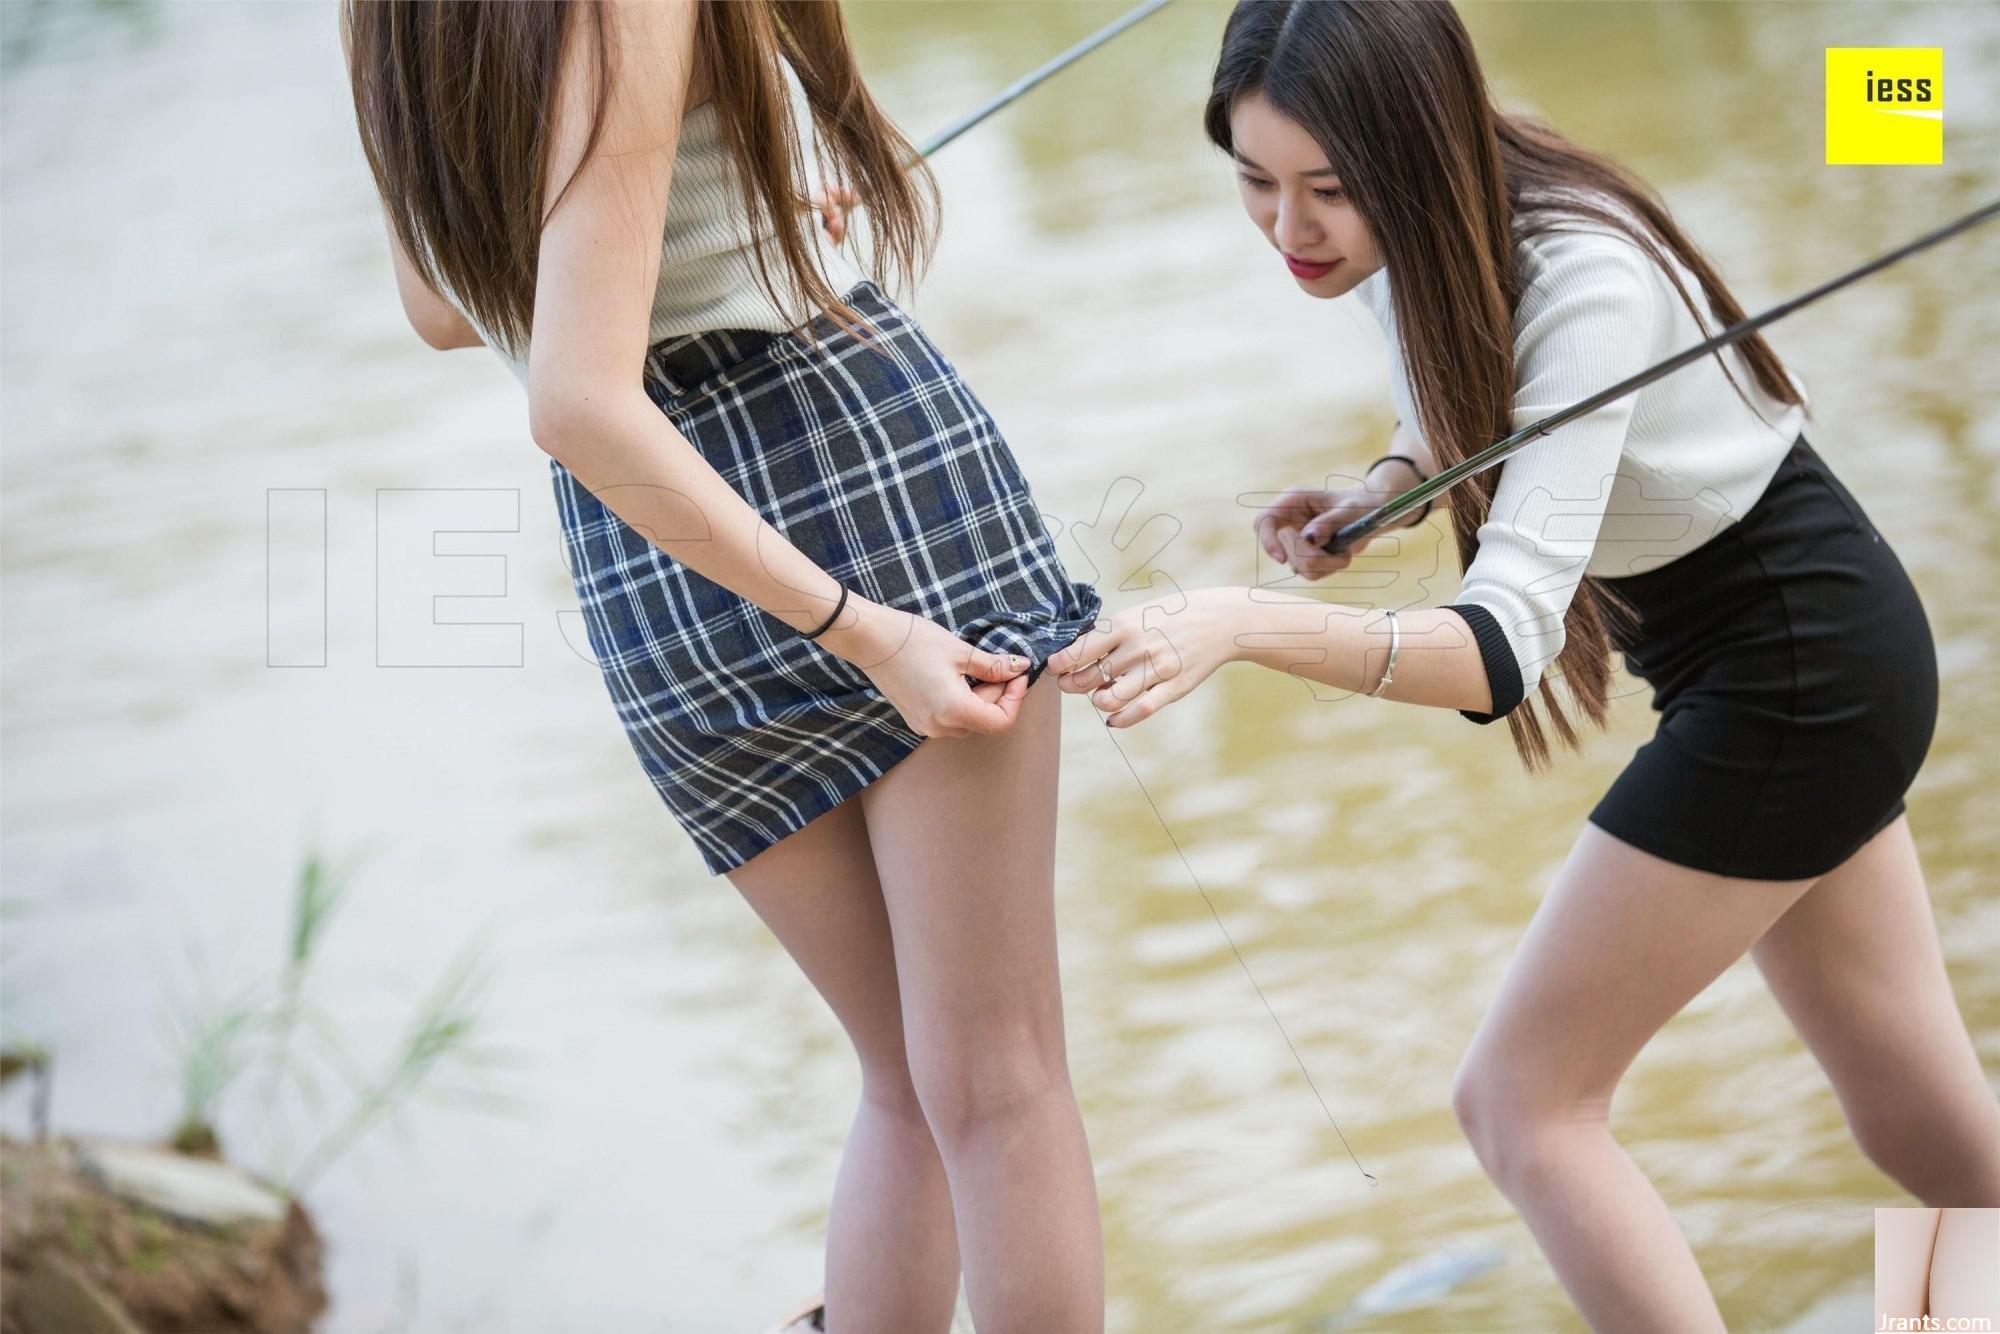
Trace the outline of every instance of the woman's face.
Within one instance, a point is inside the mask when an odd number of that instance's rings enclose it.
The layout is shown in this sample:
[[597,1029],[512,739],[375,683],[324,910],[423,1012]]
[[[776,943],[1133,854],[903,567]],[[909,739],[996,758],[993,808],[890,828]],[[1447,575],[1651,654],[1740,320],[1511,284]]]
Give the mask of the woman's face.
[[1247,212],[1282,258],[1300,289],[1317,298],[1343,295],[1382,266],[1372,238],[1358,211],[1346,196],[1321,147],[1303,126],[1279,112],[1260,91],[1239,97],[1231,110],[1230,123],[1240,194]]

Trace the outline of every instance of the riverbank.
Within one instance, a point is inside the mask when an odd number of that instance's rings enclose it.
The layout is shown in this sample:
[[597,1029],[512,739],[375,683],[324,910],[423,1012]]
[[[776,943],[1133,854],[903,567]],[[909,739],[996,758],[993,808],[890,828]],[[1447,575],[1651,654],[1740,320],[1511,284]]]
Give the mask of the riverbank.
[[305,1209],[226,1161],[148,1145],[107,1140],[59,1138],[37,1143],[0,1136],[0,1334],[307,1334],[328,1301],[322,1278],[323,1242]]

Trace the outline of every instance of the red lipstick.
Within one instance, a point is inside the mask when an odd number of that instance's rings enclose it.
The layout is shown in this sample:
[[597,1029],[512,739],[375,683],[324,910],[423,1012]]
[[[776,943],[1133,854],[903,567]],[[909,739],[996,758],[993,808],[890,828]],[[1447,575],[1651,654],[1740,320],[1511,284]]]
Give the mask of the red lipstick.
[[1318,279],[1330,273],[1342,260],[1337,260],[1326,263],[1315,263],[1301,259],[1286,253],[1284,256],[1287,266],[1296,277],[1309,281]]

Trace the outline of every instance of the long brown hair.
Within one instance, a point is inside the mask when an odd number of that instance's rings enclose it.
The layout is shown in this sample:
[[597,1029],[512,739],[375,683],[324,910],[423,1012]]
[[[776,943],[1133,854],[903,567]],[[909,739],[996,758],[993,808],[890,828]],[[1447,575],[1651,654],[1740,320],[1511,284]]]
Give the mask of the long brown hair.
[[[599,143],[609,99],[608,19],[599,0],[341,0],[341,18],[356,117],[366,157],[393,229],[429,286],[453,292],[470,318],[518,353],[528,345],[541,232]],[[701,0],[695,45],[736,171],[760,285],[781,308],[790,308],[772,264],[806,304],[851,329],[862,323],[814,262],[803,147],[807,127],[794,125],[781,59],[790,62],[807,97],[823,172],[856,190],[867,205],[871,271],[879,280],[912,283],[929,260],[936,233],[937,186],[927,167],[872,99],[859,75],[838,4],[817,0]],[[572,40],[594,44],[591,122],[577,171],[549,198],[549,168],[563,55]]]
[[[1516,384],[1514,315],[1524,287],[1515,245],[1560,225],[1553,204],[1628,235],[1663,269],[1704,330],[1709,320],[1661,253],[1664,246],[1698,277],[1709,308],[1727,325],[1745,318],[1742,309],[1651,188],[1619,164],[1575,145],[1548,125],[1494,108],[1471,42],[1455,9],[1443,0],[1240,0],[1228,20],[1205,114],[1205,133],[1223,151],[1232,151],[1229,115],[1237,99],[1256,92],[1313,135],[1368,227],[1392,279],[1394,315],[1422,435],[1441,466],[1451,466],[1511,433]],[[1600,578],[1585,576],[1565,616],[1565,643],[1555,663],[1574,705],[1599,729],[1608,722],[1613,648],[1609,625],[1632,626],[1637,613]],[[1578,730],[1558,697],[1548,672],[1536,694],[1506,716],[1517,752],[1529,772],[1547,768],[1551,747],[1536,703],[1567,748],[1580,749]],[[1458,485],[1449,512],[1462,568],[1471,566],[1501,473],[1493,467]],[[1782,404],[1798,404],[1799,396],[1764,338],[1754,333],[1737,344],[1763,392]]]

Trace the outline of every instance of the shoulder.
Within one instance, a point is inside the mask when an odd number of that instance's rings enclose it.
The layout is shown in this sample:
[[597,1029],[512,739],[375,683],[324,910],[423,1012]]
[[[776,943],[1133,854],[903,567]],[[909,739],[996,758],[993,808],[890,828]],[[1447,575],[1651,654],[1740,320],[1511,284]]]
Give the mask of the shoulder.
[[[582,99],[595,89],[600,76],[608,85],[600,155],[642,154],[671,143],[676,137],[693,71],[698,7],[690,0],[615,0],[601,8],[604,66],[597,67],[597,47],[586,23],[574,23],[564,57],[563,88],[568,99]],[[588,103],[578,100],[576,106],[588,122]]]
[[1564,379],[1604,375],[1608,361],[1622,364],[1673,339],[1673,298],[1666,273],[1633,236],[1590,219],[1559,223],[1518,242],[1521,288],[1514,314],[1516,367],[1523,378],[1541,375]]
[[610,0],[603,8],[609,20],[609,33],[614,39],[652,48],[658,54],[678,53],[684,36],[693,32],[699,8],[695,0]]
[[1609,296],[1635,307],[1650,308],[1666,277],[1659,264],[1634,237],[1590,220],[1573,225],[1561,224],[1521,240],[1516,246],[1523,284],[1521,306],[1524,315],[1546,305],[1573,302],[1579,298]]

